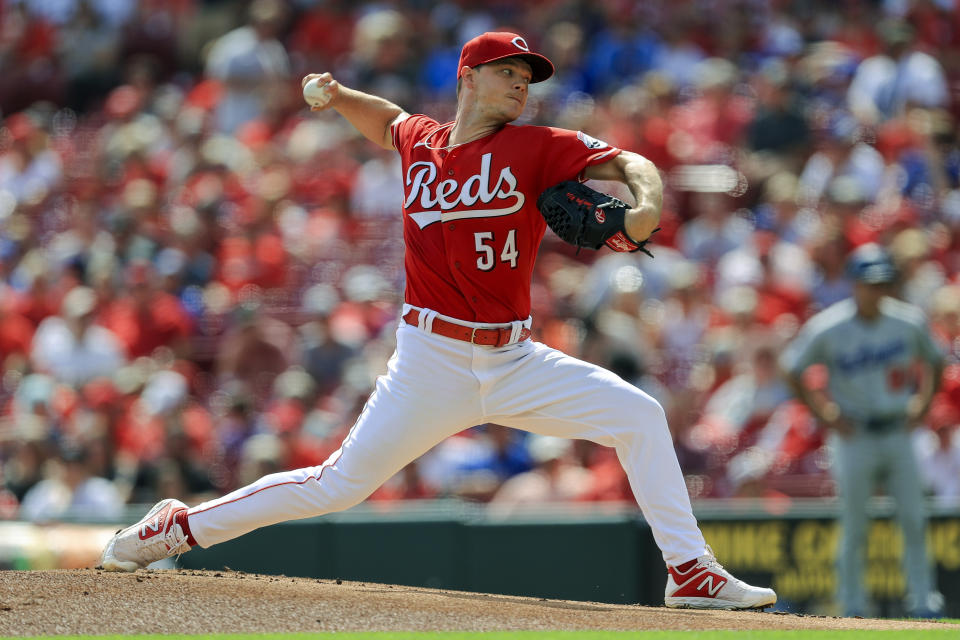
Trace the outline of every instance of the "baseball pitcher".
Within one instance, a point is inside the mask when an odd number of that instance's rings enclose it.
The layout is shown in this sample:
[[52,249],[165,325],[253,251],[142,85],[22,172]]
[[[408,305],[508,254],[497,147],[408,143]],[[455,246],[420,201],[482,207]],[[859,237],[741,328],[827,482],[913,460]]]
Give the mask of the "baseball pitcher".
[[[387,100],[342,86],[327,73],[305,76],[313,109],[333,108],[371,141],[399,153],[402,159],[406,289],[394,356],[340,449],[321,465],[267,476],[226,496],[190,508],[176,500],[162,500],[140,522],[118,533],[102,552],[104,569],[131,571],[199,544],[205,548],[270,524],[343,510],[363,500],[387,479],[443,439],[475,424],[492,422],[545,435],[591,440],[616,450],[669,569],[665,601],[671,607],[740,609],[765,607],[777,601],[772,589],[752,587],[733,577],[713,558],[695,521],[663,411],[655,400],[610,372],[530,340],[531,275],[540,242],[549,222],[561,238],[582,248],[638,252],[658,226],[663,191],[657,168],[644,158],[579,132],[547,127],[512,125],[524,110],[530,84],[548,79],[555,69],[549,59],[531,50],[523,36],[491,31],[464,44],[458,68],[458,105],[455,121],[440,123],[425,115],[410,115]],[[637,203],[633,207],[580,185],[586,178],[625,182]]]

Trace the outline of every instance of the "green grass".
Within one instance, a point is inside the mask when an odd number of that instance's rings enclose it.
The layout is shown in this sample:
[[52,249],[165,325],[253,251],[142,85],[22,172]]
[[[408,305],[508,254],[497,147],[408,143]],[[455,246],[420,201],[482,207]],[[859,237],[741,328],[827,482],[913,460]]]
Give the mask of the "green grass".
[[[957,630],[947,627],[943,629],[929,630],[876,631],[859,630],[789,631],[781,630],[759,631],[657,631],[635,632],[597,631],[560,631],[552,632],[530,631],[498,632],[378,632],[332,633],[257,634],[156,635],[126,636],[61,636],[56,640],[119,640],[132,637],[138,640],[172,640],[180,638],[192,640],[307,640],[329,637],[339,640],[629,640],[634,637],[649,640],[936,640],[957,637]],[[960,623],[960,620],[948,620],[952,623]]]

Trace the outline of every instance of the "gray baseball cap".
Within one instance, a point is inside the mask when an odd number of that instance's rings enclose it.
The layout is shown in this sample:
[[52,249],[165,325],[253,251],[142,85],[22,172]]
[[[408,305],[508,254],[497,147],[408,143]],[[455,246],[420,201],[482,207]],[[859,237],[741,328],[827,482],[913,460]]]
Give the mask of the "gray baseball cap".
[[852,252],[848,260],[847,268],[849,276],[853,279],[868,284],[884,284],[894,282],[897,277],[897,269],[889,252],[879,244],[869,243],[860,246]]

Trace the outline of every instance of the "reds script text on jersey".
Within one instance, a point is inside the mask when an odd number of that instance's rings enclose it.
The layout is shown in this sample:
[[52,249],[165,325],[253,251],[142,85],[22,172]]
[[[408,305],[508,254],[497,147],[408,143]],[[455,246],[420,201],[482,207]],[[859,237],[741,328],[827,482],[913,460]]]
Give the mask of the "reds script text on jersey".
[[608,161],[621,150],[582,133],[549,127],[505,125],[502,129],[482,138],[446,149],[453,122],[442,125],[427,116],[413,115],[393,127],[393,142],[402,159],[404,187],[404,238],[406,245],[406,302],[416,307],[432,309],[447,316],[473,322],[501,323],[525,319],[530,315],[530,288],[533,266],[546,226],[535,199],[546,188],[564,180],[580,178],[584,167]]

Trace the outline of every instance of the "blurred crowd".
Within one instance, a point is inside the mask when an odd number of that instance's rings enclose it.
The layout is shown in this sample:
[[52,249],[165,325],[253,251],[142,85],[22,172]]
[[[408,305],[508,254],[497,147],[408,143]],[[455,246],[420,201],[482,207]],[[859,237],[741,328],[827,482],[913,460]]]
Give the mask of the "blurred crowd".
[[[931,495],[960,497],[960,17],[960,0],[542,0],[354,1],[338,0],[1,0],[0,10],[0,361],[1,518],[115,517],[123,505],[176,496],[191,502],[231,490],[271,471],[322,463],[346,435],[391,352],[403,288],[400,158],[367,142],[334,113],[310,113],[299,94],[303,74],[329,70],[342,82],[443,120],[454,115],[459,44],[485,30],[517,30],[557,65],[555,78],[533,87],[523,122],[574,128],[652,159],[663,171],[667,197],[654,260],[607,252],[576,252],[548,232],[534,277],[534,338],[614,370],[664,404],[692,497],[833,495],[822,430],[790,395],[776,370],[777,356],[805,319],[851,292],[843,261],[851,249],[870,240],[888,246],[900,266],[899,296],[923,308],[950,358],[943,388],[915,439]],[[376,491],[373,501],[454,496],[485,502],[503,512],[544,500],[632,500],[614,451],[588,443],[546,439],[488,423],[450,438]],[[595,185],[622,195],[615,183]]]

